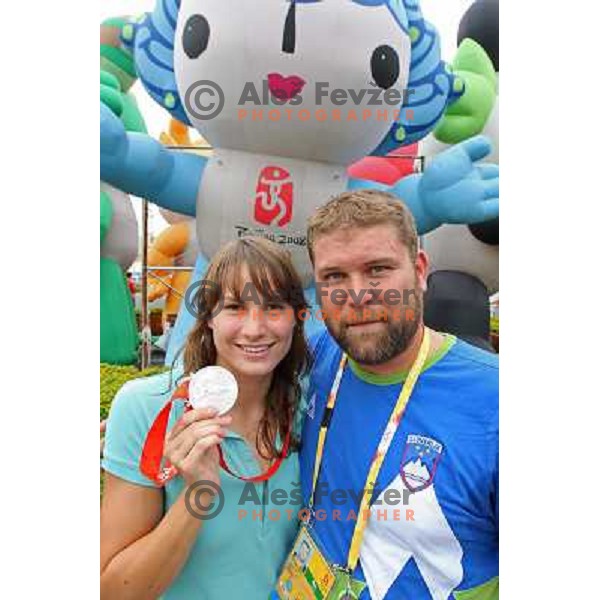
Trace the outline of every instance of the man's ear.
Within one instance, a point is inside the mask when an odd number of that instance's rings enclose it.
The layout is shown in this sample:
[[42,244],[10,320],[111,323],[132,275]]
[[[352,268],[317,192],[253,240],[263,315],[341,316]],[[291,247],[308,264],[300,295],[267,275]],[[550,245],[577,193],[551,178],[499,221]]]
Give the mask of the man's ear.
[[415,269],[418,287],[424,293],[427,289],[427,280],[429,272],[429,259],[427,255],[424,250],[418,250],[415,262]]

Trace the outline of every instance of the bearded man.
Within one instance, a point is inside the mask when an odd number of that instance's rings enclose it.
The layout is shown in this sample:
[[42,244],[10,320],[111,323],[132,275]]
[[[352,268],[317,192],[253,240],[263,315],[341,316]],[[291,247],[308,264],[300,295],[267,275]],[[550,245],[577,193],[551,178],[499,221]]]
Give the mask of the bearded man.
[[428,258],[419,245],[413,218],[404,204],[387,193],[372,190],[346,192],[319,208],[309,221],[308,244],[322,313],[327,329],[312,340],[314,359],[301,452],[302,491],[308,517],[306,528],[323,558],[337,576],[347,574],[345,597],[379,600],[469,598],[498,598],[498,358],[450,335],[426,329],[423,320],[423,294],[426,289]]

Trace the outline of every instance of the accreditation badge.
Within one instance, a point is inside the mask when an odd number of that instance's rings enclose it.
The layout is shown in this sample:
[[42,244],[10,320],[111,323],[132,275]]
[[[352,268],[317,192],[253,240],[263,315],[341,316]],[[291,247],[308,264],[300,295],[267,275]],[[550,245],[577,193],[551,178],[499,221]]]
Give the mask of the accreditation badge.
[[353,578],[351,574],[347,571],[337,567],[334,568],[335,576],[334,584],[327,600],[357,600],[365,587],[366,587],[366,583]]
[[270,600],[357,600],[365,587],[366,583],[353,578],[349,572],[337,566],[331,566],[325,558],[310,533],[306,525],[302,525],[291,552],[284,565],[275,589],[270,596]]
[[271,600],[324,600],[329,598],[329,594],[333,587],[335,580],[334,572],[330,566],[310,534],[306,526],[302,525],[291,552],[284,565],[275,590],[271,595]]

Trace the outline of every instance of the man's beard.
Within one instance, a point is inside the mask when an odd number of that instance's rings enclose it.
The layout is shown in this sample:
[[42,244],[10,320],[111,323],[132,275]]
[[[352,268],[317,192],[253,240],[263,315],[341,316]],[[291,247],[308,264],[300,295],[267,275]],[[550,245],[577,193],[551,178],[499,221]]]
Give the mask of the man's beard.
[[[374,332],[357,333],[352,331],[352,325],[354,321],[344,322],[339,319],[325,319],[325,323],[329,331],[349,357],[360,364],[371,365],[379,365],[385,363],[406,351],[417,332],[422,319],[423,294],[418,292],[413,296],[414,300],[409,306],[402,306],[402,318],[391,318],[389,308],[387,312],[388,320],[381,320],[380,331]],[[382,307],[366,307],[361,311],[355,311],[356,321],[360,322],[362,318],[361,314],[365,309],[376,313]],[[406,311],[412,311],[411,319],[407,319]]]

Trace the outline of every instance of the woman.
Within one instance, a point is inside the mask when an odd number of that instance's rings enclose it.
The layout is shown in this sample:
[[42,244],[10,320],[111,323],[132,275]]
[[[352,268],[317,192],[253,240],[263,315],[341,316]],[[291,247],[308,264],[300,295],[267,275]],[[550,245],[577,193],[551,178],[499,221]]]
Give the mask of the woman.
[[[302,315],[307,311],[300,281],[287,252],[267,240],[247,237],[228,244],[210,263],[206,276],[208,283],[198,295],[198,319],[185,344],[182,375],[189,375],[210,364],[225,367],[236,377],[239,391],[235,406],[223,417],[203,409],[184,411],[183,403],[173,403],[164,449],[164,456],[179,472],[162,487],[140,473],[140,459],[148,431],[173,393],[172,373],[136,380],[123,387],[114,401],[108,423],[103,465],[106,475],[101,516],[101,589],[103,599],[150,598],[220,600],[224,598],[267,599],[296,534],[299,508],[298,422],[301,376],[308,367],[308,351],[304,336]],[[239,478],[265,474],[266,480],[254,485]],[[210,494],[209,486],[221,486],[223,499]],[[220,469],[219,446],[228,470]],[[285,453],[285,440],[291,441]]]

